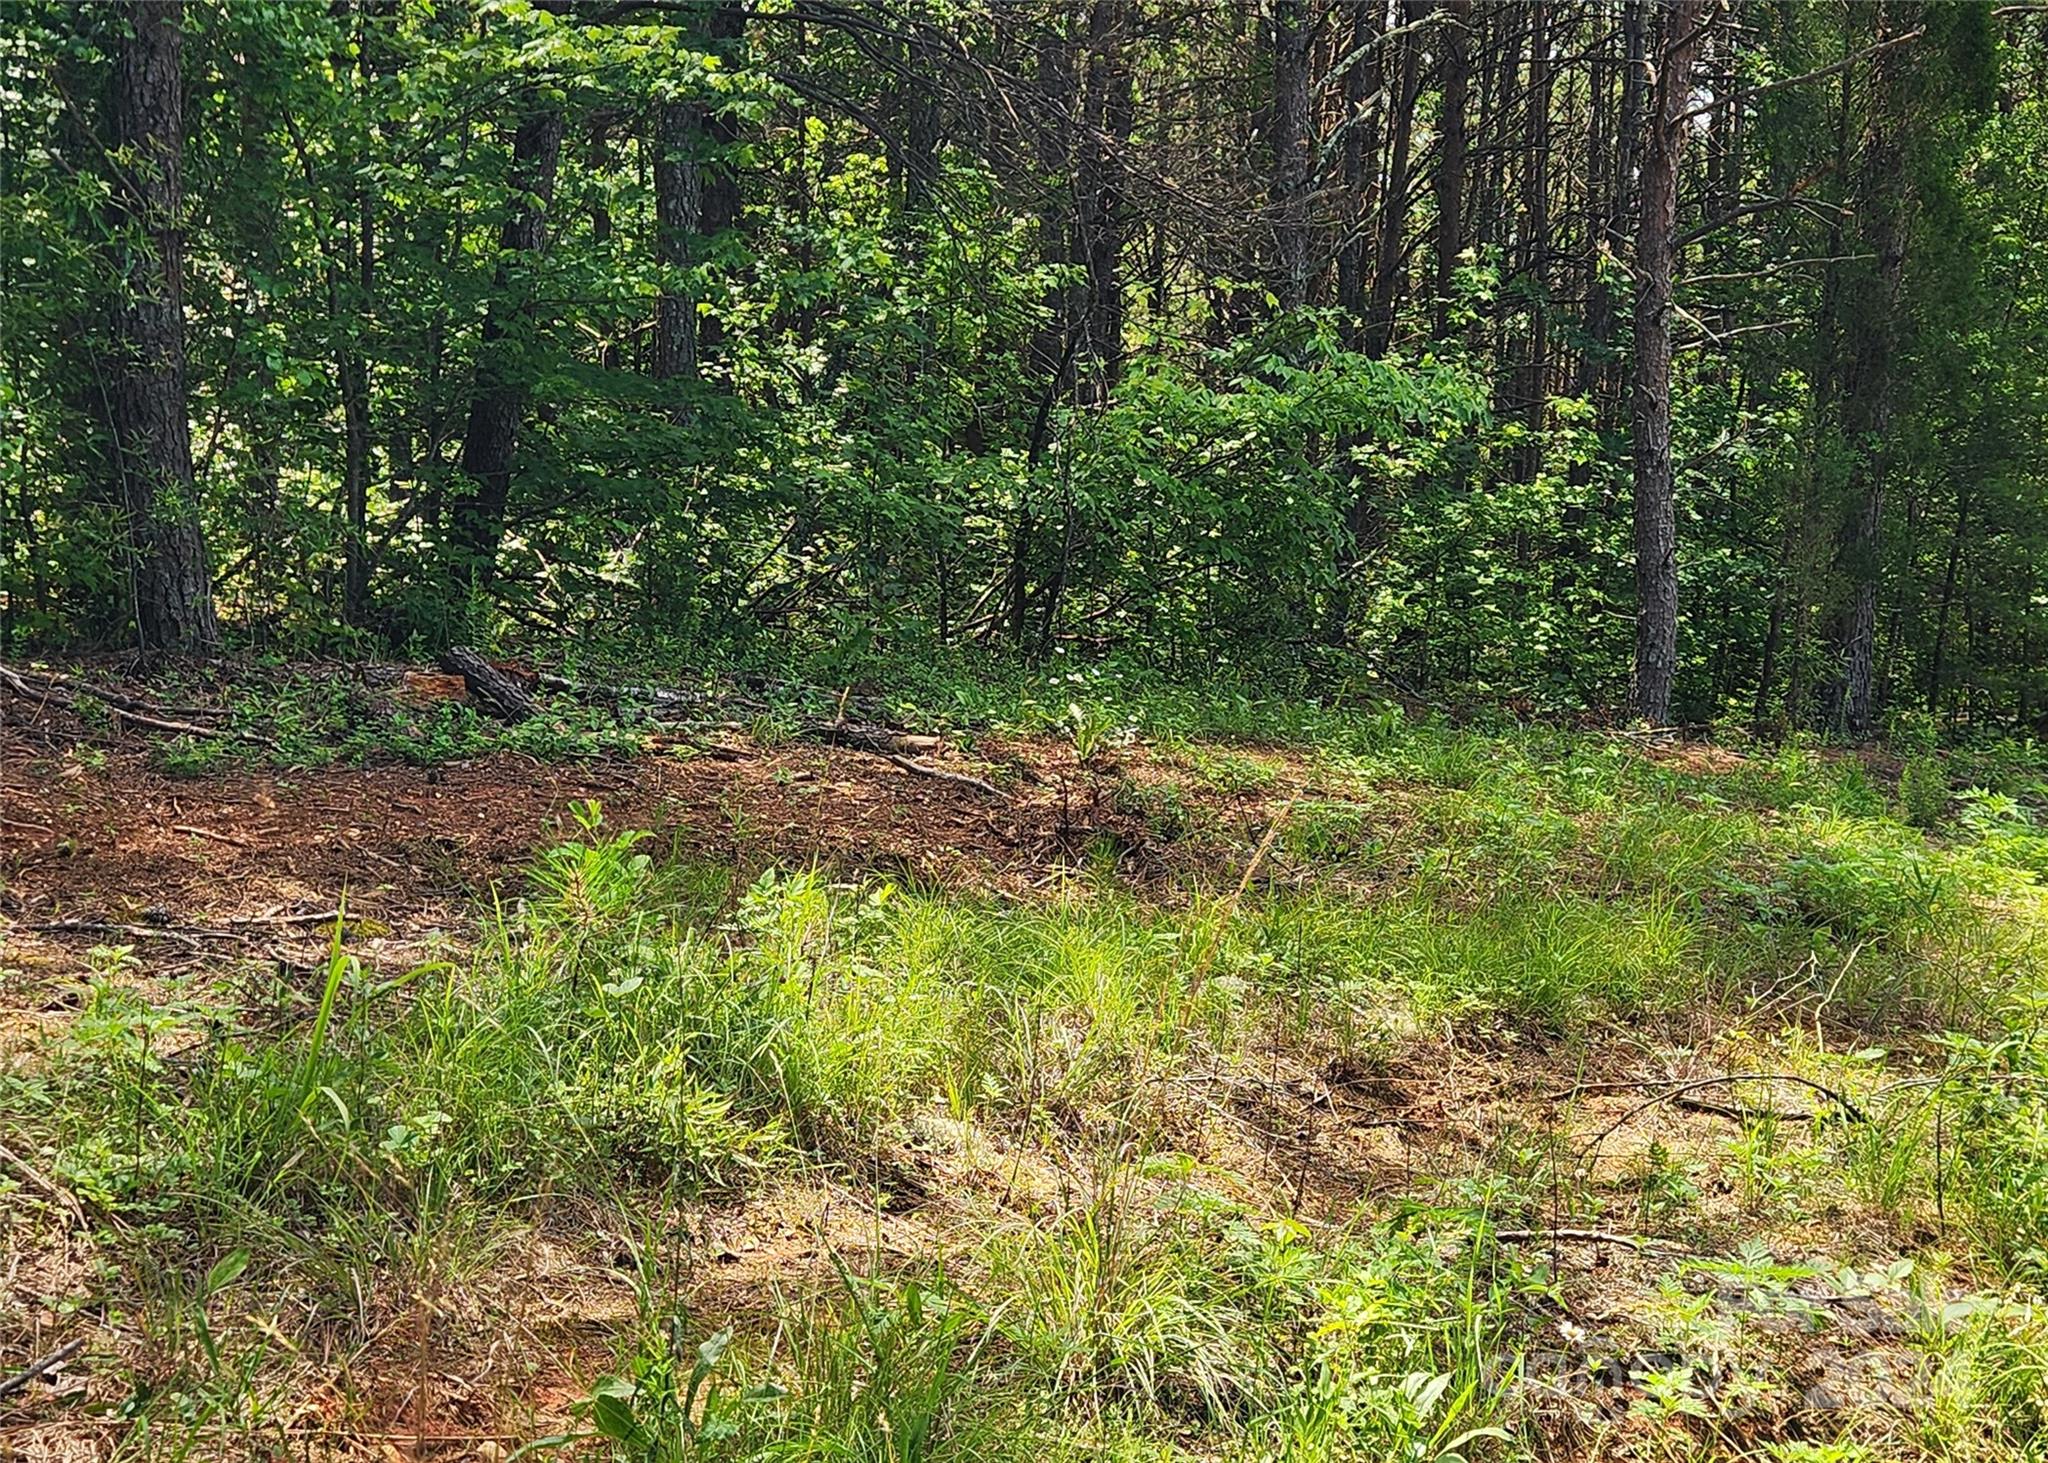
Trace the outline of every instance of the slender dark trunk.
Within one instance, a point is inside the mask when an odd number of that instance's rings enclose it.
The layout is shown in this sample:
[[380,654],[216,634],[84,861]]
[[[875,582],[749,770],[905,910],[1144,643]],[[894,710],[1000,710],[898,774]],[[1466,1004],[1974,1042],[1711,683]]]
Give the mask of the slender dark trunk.
[[1642,207],[1636,252],[1635,367],[1633,398],[1634,547],[1637,606],[1630,714],[1656,725],[1668,720],[1677,660],[1678,587],[1671,426],[1671,324],[1679,162],[1685,138],[1682,116],[1690,99],[1690,70],[1699,39],[1704,0],[1679,0],[1667,10],[1642,169]]
[[935,23],[923,3],[911,7],[905,19],[911,30],[905,48],[906,71],[912,79],[903,100],[901,148],[892,154],[892,169],[902,177],[903,210],[912,228],[934,203],[940,174],[940,150],[945,137],[945,119],[941,104],[942,74],[930,30]]
[[477,362],[475,387],[460,461],[465,486],[451,506],[451,543],[458,582],[471,591],[487,587],[493,576],[509,498],[516,440],[530,395],[530,383],[519,360],[533,327],[532,280],[545,240],[546,215],[552,199],[564,127],[563,111],[552,103],[530,98],[515,135],[509,180],[512,195],[499,240],[500,254]]
[[[1848,506],[1837,542],[1836,568],[1849,584],[1848,598],[1837,620],[1835,642],[1840,670],[1831,694],[1834,730],[1851,738],[1866,739],[1874,729],[1877,608],[1881,573],[1880,542],[1893,398],[1893,362],[1899,342],[1899,312],[1913,190],[1906,166],[1899,109],[1900,67],[1911,64],[1896,46],[1873,59],[1868,118],[1856,165],[1856,219],[1874,270],[1863,298],[1843,303],[1848,317],[1840,399],[1842,439],[1850,448]],[[1895,5],[1882,5],[1875,10],[1877,40],[1883,42],[1901,29]]]
[[[735,153],[741,137],[742,117],[731,107],[709,107],[702,112],[702,153],[699,168],[701,190],[694,258],[701,261],[713,258],[720,238],[741,225],[742,203]],[[738,0],[714,0],[707,23],[708,48],[729,72],[741,64],[746,13]],[[696,361],[699,372],[718,359],[725,327],[718,313],[699,311],[695,324]]]
[[[112,289],[82,291],[64,311],[53,343],[61,388],[61,465],[81,503],[97,514],[122,515],[123,490],[114,447]],[[78,5],[52,13],[63,21],[65,41],[54,64],[58,88],[70,102],[57,110],[58,142],[67,169],[82,177],[107,176],[106,109],[108,79],[91,65],[91,58],[112,49],[106,34],[122,17]],[[118,593],[110,587],[72,601],[79,627],[96,638],[120,633],[131,622],[133,606],[124,575]],[[100,191],[79,189],[72,228],[102,238],[113,227],[109,212],[96,204]],[[27,495],[29,481],[24,458],[18,521],[24,543],[33,537],[36,518]],[[24,331],[4,331],[10,349],[25,346]],[[30,560],[36,574],[40,601],[40,566]]]
[[[1646,132],[1644,110],[1653,68],[1649,56],[1651,24],[1649,0],[1623,0],[1622,23],[1624,56],[1614,151],[1615,159],[1606,230],[1609,251],[1617,257],[1623,253],[1625,226],[1637,194],[1637,170],[1641,141]],[[1603,434],[1618,435],[1630,393],[1627,363],[1622,352],[1604,350],[1596,419]],[[1603,289],[1601,305],[1606,314],[1597,340],[1608,346],[1620,304]]]
[[[1063,9],[1039,31],[1035,45],[1037,115],[1033,135],[1042,192],[1038,224],[1040,262],[1049,268],[1065,265],[1074,257],[1072,172],[1076,85],[1071,44],[1064,30],[1069,19]],[[1036,376],[1052,379],[1064,372],[1069,332],[1076,329],[1073,291],[1066,285],[1049,286],[1044,297],[1047,319],[1034,331],[1029,351]],[[1050,388],[1054,398],[1064,394],[1063,379]]]
[[185,380],[182,278],[182,113],[181,38],[182,0],[130,0],[127,27],[116,54],[112,107],[114,145],[120,152],[114,195],[118,218],[132,233],[122,250],[124,277],[115,314],[116,354],[111,412],[115,452],[132,555],[134,609],[139,643],[144,651],[212,652],[220,644],[206,548],[195,492]]
[[1547,4],[1530,5],[1529,42],[1529,94],[1523,186],[1523,261],[1529,300],[1526,354],[1520,365],[1516,387],[1517,404],[1528,430],[1516,454],[1515,475],[1518,482],[1533,483],[1541,470],[1547,395],[1550,231],[1549,190],[1549,138],[1552,79]]
[[1930,657],[1926,698],[1929,716],[1938,716],[1948,636],[1967,532],[1971,494],[1966,487],[1958,487],[1955,527],[1945,567],[1936,620],[1936,631]]
[[1132,76],[1126,50],[1131,19],[1129,0],[1093,0],[1089,20],[1089,60],[1086,105],[1087,130],[1079,153],[1080,233],[1087,275],[1086,346],[1092,364],[1093,398],[1103,401],[1120,373],[1123,356],[1124,300],[1120,271],[1125,229],[1125,152],[1134,119]]
[[1343,238],[1337,253],[1337,302],[1343,312],[1346,344],[1354,350],[1361,345],[1365,314],[1370,186],[1368,159],[1377,160],[1379,110],[1376,104],[1382,70],[1376,23],[1382,12],[1380,5],[1360,3],[1352,8],[1352,25],[1349,38],[1349,64],[1344,77],[1345,115],[1341,170],[1345,209]]
[[1443,51],[1439,122],[1440,148],[1435,179],[1437,209],[1434,284],[1435,305],[1434,332],[1439,340],[1448,339],[1456,269],[1465,246],[1463,208],[1468,150],[1467,116],[1470,68],[1471,0],[1446,0],[1440,27]]
[[[1374,360],[1384,355],[1391,344],[1395,323],[1395,312],[1407,266],[1405,230],[1410,179],[1410,154],[1414,111],[1419,87],[1419,43],[1412,31],[1398,37],[1397,94],[1394,104],[1386,187],[1380,202],[1378,235],[1363,352]],[[1403,21],[1410,26],[1420,18],[1425,0],[1404,0]]]
[[1272,24],[1274,111],[1272,130],[1273,168],[1268,200],[1273,216],[1276,267],[1275,292],[1282,310],[1296,310],[1307,302],[1309,279],[1309,193],[1310,181],[1309,20],[1306,0],[1275,0]]
[[[343,490],[346,537],[344,546],[343,617],[347,625],[360,627],[369,620],[370,545],[367,533],[372,431],[369,374],[362,335],[372,313],[375,285],[377,205],[365,156],[356,172],[355,206],[355,308],[350,321],[335,321],[341,343],[338,364],[344,419],[344,457]],[[371,0],[360,0],[357,16],[357,83],[367,95],[374,78]],[[370,152],[370,132],[366,127],[362,134],[365,154]]]
[[[344,549],[344,621],[353,627],[365,624],[369,615],[368,493],[371,471],[370,385],[364,350],[354,331],[359,327],[345,327],[339,368],[344,421],[344,464],[343,487],[347,534]],[[359,322],[368,320],[375,283],[375,203],[366,184],[358,187],[356,283]]]

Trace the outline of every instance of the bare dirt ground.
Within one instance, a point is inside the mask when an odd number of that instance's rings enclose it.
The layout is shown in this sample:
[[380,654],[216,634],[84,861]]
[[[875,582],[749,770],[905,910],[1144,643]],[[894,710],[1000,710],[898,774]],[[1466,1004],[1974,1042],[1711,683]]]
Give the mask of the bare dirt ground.
[[[937,753],[926,764],[1001,781],[1001,796],[848,748],[802,744],[547,764],[510,751],[432,766],[281,768],[256,763],[190,777],[161,772],[148,738],[94,736],[55,712],[0,729],[0,1067],[70,1021],[84,1002],[94,946],[132,946],[127,977],[148,988],[190,972],[254,971],[314,991],[337,909],[347,908],[347,948],[371,969],[392,970],[466,946],[491,895],[518,896],[523,865],[539,850],[578,834],[571,805],[597,800],[610,827],[647,829],[676,853],[755,871],[773,864],[877,873],[954,888],[1032,897],[1084,856],[1115,857],[1127,875],[1166,890],[1171,873],[1249,845],[1273,814],[1268,796],[1212,794],[1202,812],[1216,839],[1162,847],[1116,790],[1170,774],[1140,748],[1084,765],[1056,740],[982,740],[973,758]],[[324,1458],[470,1456],[481,1440],[529,1438],[564,1425],[635,1312],[629,1260],[636,1217],[569,1206],[538,1217],[530,1246],[451,1295],[359,1318],[371,1341],[305,1361],[306,1390],[281,1426]],[[1024,1149],[935,1125],[901,1153],[876,1154],[866,1193],[826,1174],[676,1217],[669,1230],[705,1312],[764,1318],[779,1295],[831,1282],[836,1254],[895,1263],[945,1252],[959,1238],[1056,1207],[1078,1180]],[[104,1291],[95,1244],[55,1211],[22,1207],[0,1227],[0,1375],[49,1351],[44,1338],[69,1331],[58,1298]],[[0,1460],[98,1458],[119,1427],[68,1404],[57,1422],[27,1394],[0,1403]],[[128,1337],[128,1368],[147,1372],[147,1344]],[[59,1394],[92,1384],[78,1364]]]

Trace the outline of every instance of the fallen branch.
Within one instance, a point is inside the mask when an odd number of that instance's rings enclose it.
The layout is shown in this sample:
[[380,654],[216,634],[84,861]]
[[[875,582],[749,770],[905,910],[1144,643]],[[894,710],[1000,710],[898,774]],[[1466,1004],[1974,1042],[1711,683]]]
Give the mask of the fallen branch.
[[8,1396],[54,1370],[84,1349],[87,1338],[76,1338],[36,1361],[25,1370],[0,1380],[0,1399]]
[[1494,1240],[1505,1243],[1579,1242],[1615,1244],[1646,1253],[1692,1253],[1690,1247],[1674,1242],[1595,1229],[1558,1228],[1554,1229],[1497,1229],[1491,1232]]
[[74,919],[25,924],[16,927],[34,933],[114,935],[137,939],[166,939],[179,941],[195,949],[201,948],[198,942],[204,939],[244,941],[250,937],[244,932],[255,928],[329,923],[342,917],[338,909],[301,914],[231,918],[224,927],[130,924],[104,920]]
[[1699,1112],[1740,1122],[1767,1121],[1794,1122],[1811,1122],[1817,1115],[1811,1111],[1730,1106],[1681,1095],[1672,1099],[1673,1105],[1684,1110]]
[[0,683],[21,697],[76,710],[80,695],[103,704],[117,725],[123,721],[160,731],[206,739],[233,739],[247,741],[273,751],[279,750],[274,740],[246,730],[208,726],[163,715],[161,709],[139,699],[67,678],[39,673],[25,672],[0,664]]
[[981,778],[968,774],[953,772],[935,767],[904,755],[884,752],[879,754],[896,766],[910,772],[927,777],[967,786],[990,796],[1001,798],[1006,796],[999,788]]
[[313,924],[333,922],[341,918],[344,912],[338,908],[312,912],[251,917],[231,917],[226,923],[232,927]]
[[584,699],[603,698],[615,701],[639,701],[651,703],[657,707],[688,708],[693,711],[731,706],[738,706],[756,712],[766,709],[766,703],[755,698],[738,695],[721,695],[693,689],[634,685],[614,685],[576,681],[553,673],[543,672],[536,675],[536,682],[544,688],[563,692]]
[[1853,1121],[1865,1124],[1870,1120],[1846,1095],[1814,1080],[1790,1073],[1767,1072],[1763,1073],[1732,1073],[1693,1078],[1642,1079],[1579,1083],[1560,1091],[1542,1094],[1538,1100],[1548,1102],[1563,1101],[1586,1095],[1669,1088],[1675,1091],[1657,1101],[1668,1101],[1672,1096],[1716,1086],[1747,1082],[1781,1082],[1805,1087],[1828,1099]]
[[247,839],[194,825],[173,825],[172,831],[200,838],[245,848],[254,846]]
[[883,756],[900,755],[914,756],[939,750],[945,745],[942,738],[904,732],[876,722],[840,720],[807,723],[798,734],[803,740],[850,748]]
[[942,738],[903,732],[874,722],[839,719],[829,722],[809,722],[797,734],[803,740],[866,752],[883,758],[901,769],[922,776],[959,784],[996,798],[1007,798],[998,787],[974,775],[947,771],[920,760],[915,754],[937,750],[945,745]]
[[1844,1095],[1810,1079],[1787,1073],[1739,1073],[1689,1079],[1647,1079],[1639,1081],[1583,1084],[1560,1094],[1547,1094],[1545,1100],[1559,1100],[1587,1092],[1646,1090],[1662,1087],[1671,1089],[1634,1106],[1595,1135],[1577,1154],[1577,1163],[1583,1163],[1596,1153],[1608,1137],[1643,1113],[1663,1104],[1673,1102],[1693,1091],[1740,1082],[1787,1082],[1806,1087],[1828,1098],[1852,1121],[1866,1125],[1870,1119]]
[[174,940],[196,950],[203,948],[199,943],[201,937],[236,939],[243,938],[230,931],[213,931],[162,926],[124,924],[110,921],[73,919],[20,925],[15,927],[36,933],[53,934],[85,934],[97,936],[115,935],[135,939]]

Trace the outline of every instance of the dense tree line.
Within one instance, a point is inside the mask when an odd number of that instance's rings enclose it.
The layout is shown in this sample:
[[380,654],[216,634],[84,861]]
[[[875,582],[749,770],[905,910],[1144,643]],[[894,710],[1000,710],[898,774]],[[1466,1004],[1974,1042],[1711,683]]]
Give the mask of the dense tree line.
[[2035,724],[2048,708],[2048,460],[2040,449],[2048,372],[2048,19],[2036,8],[1899,0],[734,0],[17,0],[0,10],[0,413],[0,641],[135,643],[146,650],[568,634],[737,647],[778,635],[846,648],[986,646],[1029,658],[1126,650],[1178,669],[1347,652],[1414,691],[1479,690],[1536,709],[1581,708],[1870,732],[1900,713],[1971,725]]

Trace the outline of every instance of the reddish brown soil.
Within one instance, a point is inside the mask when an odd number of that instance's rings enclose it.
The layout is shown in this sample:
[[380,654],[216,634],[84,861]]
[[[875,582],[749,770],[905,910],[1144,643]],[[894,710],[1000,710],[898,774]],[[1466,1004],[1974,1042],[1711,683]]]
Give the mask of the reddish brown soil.
[[[1029,895],[1080,857],[1115,857],[1124,876],[1164,886],[1172,872],[1195,869],[1231,878],[1228,861],[1272,814],[1269,798],[1199,792],[1204,835],[1160,846],[1121,790],[1172,774],[1140,748],[1084,766],[1062,742],[984,739],[971,759],[953,750],[922,759],[926,765],[995,782],[1001,792],[915,772],[868,752],[809,744],[552,764],[509,752],[427,768],[404,765],[283,769],[257,764],[189,778],[162,773],[143,739],[73,745],[47,728],[0,727],[0,943],[14,967],[71,965],[91,943],[136,943],[151,964],[206,949],[178,932],[334,909],[344,900],[368,931],[406,941],[464,927],[479,895],[497,887],[516,894],[523,867],[539,849],[578,835],[571,805],[596,799],[609,829],[647,829],[678,856],[715,858],[747,876],[770,864],[823,866],[1011,895]],[[245,942],[276,946],[319,941],[320,926],[282,923],[244,929]],[[108,929],[37,930],[66,920],[165,930],[154,936]]]

